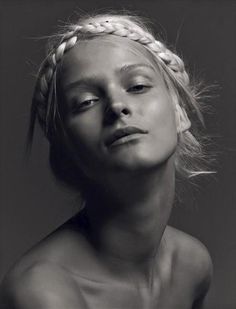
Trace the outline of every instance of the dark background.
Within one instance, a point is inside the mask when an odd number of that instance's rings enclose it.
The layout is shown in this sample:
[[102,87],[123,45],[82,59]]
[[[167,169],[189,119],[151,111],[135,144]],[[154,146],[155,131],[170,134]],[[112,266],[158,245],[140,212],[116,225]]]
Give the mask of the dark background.
[[0,242],[1,257],[0,268],[0,279],[16,259],[25,251],[76,212],[76,196],[56,184],[48,168],[48,145],[41,132],[37,129],[31,157],[27,163],[24,158],[24,145],[28,122],[29,110],[37,66],[43,58],[45,41],[37,38],[55,32],[57,24],[68,20],[76,8],[78,12],[87,12],[96,9],[119,9],[126,8],[150,17],[159,27],[164,38],[173,45],[184,58],[188,66],[195,75],[202,78],[210,85],[216,84],[212,99],[206,101],[213,109],[213,113],[205,116],[207,133],[214,137],[214,145],[210,148],[221,150],[218,156],[217,175],[213,178],[203,177],[197,190],[190,191],[174,210],[171,220],[172,225],[200,239],[209,249],[214,265],[214,280],[209,294],[208,307],[214,309],[227,309],[236,308],[236,269],[235,265],[236,257],[236,188],[235,184],[236,170],[236,85],[235,81],[236,67],[236,1],[119,1],[119,5],[114,0],[100,1],[84,0],[52,1],[1,0],[0,5],[0,97],[1,104],[0,125],[1,152],[0,157],[1,170],[0,179],[1,227]]

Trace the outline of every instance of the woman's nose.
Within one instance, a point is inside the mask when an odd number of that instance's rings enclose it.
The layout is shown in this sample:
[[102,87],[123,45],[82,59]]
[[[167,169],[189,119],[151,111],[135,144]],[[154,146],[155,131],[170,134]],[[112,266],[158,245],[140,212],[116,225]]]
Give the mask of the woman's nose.
[[115,98],[111,99],[110,98],[110,102],[107,105],[105,116],[106,121],[112,122],[120,118],[129,117],[131,114],[131,110],[129,106],[125,101],[123,97],[123,99],[119,98],[113,99]]
[[130,110],[129,109],[125,103],[118,101],[120,102],[115,102],[112,104],[111,105],[109,109],[118,116],[128,115],[130,114]]

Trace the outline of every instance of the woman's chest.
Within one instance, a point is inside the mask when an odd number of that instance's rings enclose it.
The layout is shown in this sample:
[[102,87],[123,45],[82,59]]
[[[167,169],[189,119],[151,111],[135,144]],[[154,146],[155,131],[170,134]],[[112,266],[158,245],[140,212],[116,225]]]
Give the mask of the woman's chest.
[[178,286],[168,285],[162,286],[158,283],[154,283],[153,286],[148,289],[143,287],[135,286],[130,284],[113,282],[107,283],[89,280],[85,279],[86,280],[79,280],[78,285],[78,292],[84,303],[84,309],[150,309],[188,309],[192,308],[193,299],[191,291],[183,286]]

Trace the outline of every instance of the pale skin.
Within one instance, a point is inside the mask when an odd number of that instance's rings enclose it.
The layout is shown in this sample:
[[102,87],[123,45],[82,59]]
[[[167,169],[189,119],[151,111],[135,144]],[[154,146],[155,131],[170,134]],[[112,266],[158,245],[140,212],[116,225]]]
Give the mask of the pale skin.
[[[58,70],[58,85],[64,117],[64,121],[67,134],[66,147],[72,152],[78,166],[91,182],[90,194],[86,199],[86,225],[80,215],[75,216],[24,255],[7,276],[2,285],[1,298],[7,308],[18,309],[58,309],[62,308],[75,309],[119,309],[123,308],[162,309],[178,309],[203,308],[205,296],[210,284],[212,273],[212,263],[207,249],[196,239],[167,225],[173,203],[175,187],[175,152],[179,133],[189,129],[189,119],[177,116],[176,99],[167,88],[159,71],[147,55],[144,47],[137,47],[138,43],[115,37],[110,40],[102,37],[81,43],[66,54]],[[118,143],[111,144],[107,143],[111,134],[120,127],[135,126],[141,128],[144,132],[134,134],[129,139],[121,138]]]

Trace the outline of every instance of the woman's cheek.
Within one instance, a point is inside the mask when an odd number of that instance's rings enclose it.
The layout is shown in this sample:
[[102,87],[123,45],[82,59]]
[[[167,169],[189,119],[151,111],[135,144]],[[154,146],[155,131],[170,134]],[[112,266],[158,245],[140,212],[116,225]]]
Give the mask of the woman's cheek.
[[167,100],[156,100],[151,104],[147,110],[147,113],[146,118],[153,129],[154,130],[160,131],[167,134],[172,132],[176,134],[176,127],[174,109],[172,105],[172,103]]
[[169,101],[163,101],[161,103],[156,101],[156,106],[151,109],[149,115],[149,127],[151,132],[152,132],[155,151],[160,154],[163,158],[167,157],[175,151],[177,144],[177,132],[175,120],[175,116],[173,107]]
[[77,143],[82,144],[86,144],[97,143],[101,130],[101,123],[99,115],[95,114],[92,110],[90,111],[86,111],[81,113],[77,115],[72,115],[67,118],[67,121],[66,126],[69,133]]

